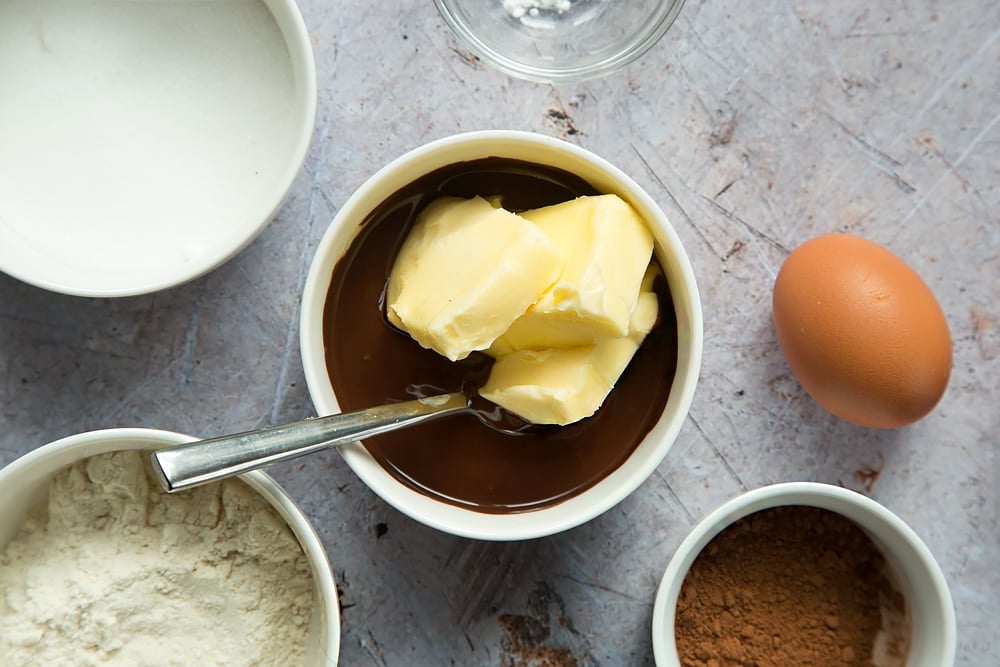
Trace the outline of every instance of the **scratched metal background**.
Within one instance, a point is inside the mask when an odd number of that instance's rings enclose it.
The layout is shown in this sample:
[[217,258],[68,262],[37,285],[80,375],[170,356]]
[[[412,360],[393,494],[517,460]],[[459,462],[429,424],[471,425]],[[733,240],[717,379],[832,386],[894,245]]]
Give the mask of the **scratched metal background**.
[[[594,82],[556,87],[514,80],[485,66],[452,39],[430,2],[300,1],[316,49],[320,105],[311,153],[288,201],[261,237],[232,262],[202,279],[161,294],[117,300],[89,300],[50,294],[0,275],[0,464],[67,434],[100,427],[149,426],[209,436],[311,415],[298,350],[297,312],[300,290],[316,243],[338,207],[367,176],[391,159],[430,139],[471,129],[516,128],[562,137],[610,159],[639,181],[669,213],[690,255],[702,289],[706,328],[704,369],[690,418],[665,462],[633,496],[590,524],[557,536],[525,543],[493,544],[454,538],[416,524],[381,502],[330,452],[273,471],[315,522],[333,561],[343,605],[342,665],[651,665],[650,620],[655,587],[672,551],[699,517],[743,490],[785,480],[819,480],[858,489],[890,507],[917,531],[941,563],[954,594],[959,626],[958,665],[993,666],[1000,651],[1000,463],[997,452],[1000,423],[1000,174],[1000,4],[995,0],[757,0],[690,0],[672,30],[646,57],[614,76]],[[879,432],[853,427],[818,408],[793,380],[775,342],[770,316],[771,281],[790,248],[815,235],[838,230],[855,232],[886,245],[910,263],[934,289],[948,316],[956,347],[953,374],[945,399],[927,419],[899,431]]]

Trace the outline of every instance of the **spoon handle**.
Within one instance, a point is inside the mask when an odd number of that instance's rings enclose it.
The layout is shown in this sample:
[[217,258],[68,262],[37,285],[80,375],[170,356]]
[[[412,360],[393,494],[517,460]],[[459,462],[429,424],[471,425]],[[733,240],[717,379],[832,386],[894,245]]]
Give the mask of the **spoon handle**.
[[173,492],[230,477],[275,463],[413,425],[467,409],[467,398],[462,392],[435,396],[301,421],[290,424],[208,439],[154,451],[151,458],[155,474],[166,491]]

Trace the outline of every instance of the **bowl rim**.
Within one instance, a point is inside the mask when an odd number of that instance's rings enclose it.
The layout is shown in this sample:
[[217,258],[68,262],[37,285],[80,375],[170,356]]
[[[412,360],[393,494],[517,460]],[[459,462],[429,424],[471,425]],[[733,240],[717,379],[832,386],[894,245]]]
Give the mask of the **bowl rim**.
[[[837,502],[858,508],[904,541],[926,572],[934,596],[940,603],[939,611],[945,620],[941,648],[943,654],[953,661],[957,645],[956,617],[951,593],[941,568],[924,542],[902,519],[880,503],[860,493],[843,487],[817,482],[783,482],[760,487],[743,493],[725,502],[696,523],[674,552],[657,588],[651,625],[654,660],[657,667],[680,667],[673,632],[677,599],[688,570],[703,548],[716,536],[740,519],[759,511],[779,506],[804,505],[841,513],[828,505]],[[856,523],[851,517],[844,517]]]
[[298,106],[294,115],[297,128],[294,144],[290,148],[285,166],[276,175],[271,186],[273,191],[265,206],[228,238],[228,243],[221,246],[218,251],[191,262],[177,262],[178,269],[167,276],[141,281],[128,280],[111,287],[101,287],[71,284],[44,276],[35,275],[21,267],[0,266],[0,271],[24,283],[53,292],[74,296],[100,298],[128,297],[154,293],[178,286],[208,274],[231,260],[253,242],[269,224],[282,206],[306,159],[315,127],[317,103],[317,77],[313,50],[306,26],[295,0],[261,0],[277,26],[285,46],[294,77],[294,99]]
[[[261,471],[252,471],[236,477],[268,502],[292,531],[300,545],[309,564],[318,603],[321,608],[326,625],[324,635],[327,641],[319,650],[324,666],[333,667],[338,663],[341,629],[338,593],[326,549],[309,519],[288,493],[272,477]],[[157,447],[177,445],[195,441],[199,438],[176,432],[156,429],[127,427],[95,430],[72,434],[47,443],[21,456],[0,469],[0,486],[5,479],[18,477],[49,457],[62,453],[74,452],[76,457],[52,470],[52,474],[76,462],[104,453],[128,450],[151,451],[150,447],[133,445],[139,441]],[[115,447],[130,444],[134,446]],[[0,545],[1,550],[7,545]]]
[[[304,284],[300,315],[300,347],[306,382],[313,403],[319,415],[340,411],[326,370],[322,332],[322,315],[331,272],[343,249],[336,246],[345,230],[357,225],[379,203],[405,183],[434,168],[470,158],[473,150],[480,150],[482,155],[517,157],[515,151],[540,151],[581,161],[616,183],[619,189],[656,217],[654,236],[664,239],[677,272],[683,276],[682,294],[674,294],[675,304],[680,298],[690,311],[690,333],[678,342],[682,351],[665,412],[640,445],[652,441],[645,463],[623,472],[630,460],[589,489],[556,505],[521,513],[489,514],[447,504],[415,491],[392,477],[356,442],[338,449],[355,474],[375,493],[405,515],[441,531],[467,538],[498,541],[531,539],[558,533],[585,523],[612,508],[638,488],[664,459],[685,421],[691,405],[701,365],[703,334],[701,305],[695,275],[684,248],[668,218],[645,190],[618,168],[592,152],[565,141],[534,133],[514,130],[483,130],[447,136],[424,144],[401,155],[369,177],[340,208],[318,244]],[[464,151],[464,157],[455,158],[455,150]],[[672,406],[673,420],[664,417]]]
[[454,0],[434,0],[434,4],[445,23],[462,44],[482,59],[504,73],[538,83],[574,83],[588,81],[608,75],[636,61],[657,44],[675,22],[686,0],[666,0],[671,4],[658,21],[647,24],[631,38],[625,46],[612,54],[588,64],[562,67],[534,65],[493,48],[465,23],[453,8]]

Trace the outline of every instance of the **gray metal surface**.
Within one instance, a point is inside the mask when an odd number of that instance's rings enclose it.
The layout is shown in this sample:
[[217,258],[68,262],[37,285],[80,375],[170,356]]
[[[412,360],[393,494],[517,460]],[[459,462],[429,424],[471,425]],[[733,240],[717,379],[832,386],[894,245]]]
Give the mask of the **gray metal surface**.
[[[672,551],[697,519],[740,491],[783,480],[817,480],[856,488],[889,507],[913,527],[941,563],[955,599],[959,628],[958,665],[995,665],[1000,613],[1000,464],[998,460],[1000,321],[1000,3],[993,1],[689,1],[669,34],[644,58],[615,76],[585,84],[554,87],[513,80],[484,66],[449,35],[430,1],[413,3],[302,0],[301,7],[315,47],[321,96],[311,154],[282,210],[260,238],[227,265],[192,283],[160,294],[112,301],[61,297],[0,276],[0,465],[62,435],[103,427],[146,426],[210,437],[312,416],[298,354],[298,297],[317,241],[340,205],[369,175],[395,157],[428,140],[471,129],[525,129],[565,138],[610,159],[645,187],[671,217],[691,257],[702,290],[706,337],[704,368],[693,408],[679,440],[655,474],[625,502],[589,524],[554,537],[524,543],[490,544],[451,537],[414,523],[375,497],[331,451],[277,466],[272,472],[312,518],[330,553],[343,602],[342,665],[651,665],[650,619],[655,588]],[[772,281],[787,251],[814,235],[840,230],[856,233],[888,246],[922,275],[943,305],[954,337],[954,368],[947,394],[931,416],[903,430],[883,432],[853,427],[818,408],[793,379],[776,343],[769,312]]]

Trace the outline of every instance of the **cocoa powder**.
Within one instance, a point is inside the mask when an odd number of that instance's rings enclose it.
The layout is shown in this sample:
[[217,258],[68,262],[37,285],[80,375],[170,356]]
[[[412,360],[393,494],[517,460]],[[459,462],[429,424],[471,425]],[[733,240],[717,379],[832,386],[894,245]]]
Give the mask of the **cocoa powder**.
[[676,609],[675,636],[680,663],[686,667],[775,667],[873,665],[873,655],[879,655],[878,665],[902,663],[905,659],[908,635],[902,623],[889,622],[890,632],[883,631],[884,617],[905,618],[905,602],[889,581],[884,556],[860,527],[836,513],[812,507],[787,506],[764,510],[737,521],[709,543],[693,564],[682,586]]

